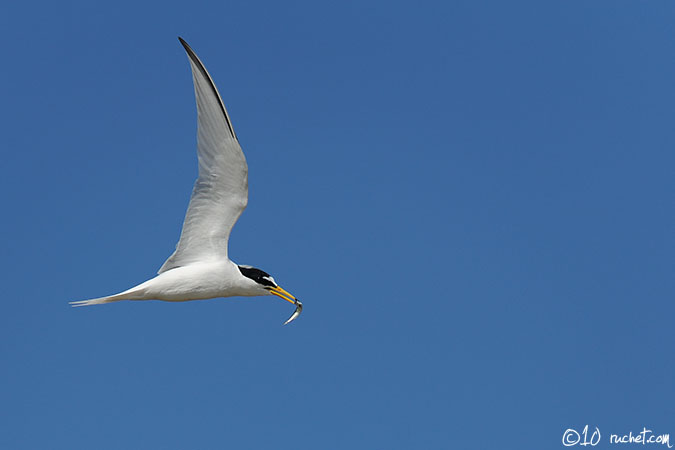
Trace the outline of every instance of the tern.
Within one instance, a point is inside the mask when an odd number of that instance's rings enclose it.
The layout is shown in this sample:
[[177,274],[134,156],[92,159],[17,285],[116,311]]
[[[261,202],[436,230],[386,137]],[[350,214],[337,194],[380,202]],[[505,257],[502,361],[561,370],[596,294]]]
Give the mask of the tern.
[[300,315],[303,303],[278,285],[271,275],[255,267],[236,264],[228,258],[228,241],[232,228],[248,204],[248,170],[246,160],[226,109],[214,82],[201,61],[189,45],[179,36],[180,41],[188,55],[193,78],[198,118],[197,142],[198,176],[194,186],[176,250],[163,264],[155,277],[127,290],[114,295],[69,303],[74,306],[96,305],[126,300],[158,300],[174,302],[208,299],[222,297],[275,295],[291,303],[296,307],[294,313],[284,324],[288,324]]

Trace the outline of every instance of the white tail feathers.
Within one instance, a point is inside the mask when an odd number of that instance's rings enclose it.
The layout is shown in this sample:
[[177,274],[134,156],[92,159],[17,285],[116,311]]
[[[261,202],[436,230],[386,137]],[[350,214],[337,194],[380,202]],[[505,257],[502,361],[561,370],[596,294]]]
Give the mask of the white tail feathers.
[[109,296],[92,299],[88,300],[68,302],[73,307],[97,305],[115,302],[123,300],[138,298],[139,297],[134,297],[134,292],[131,288],[130,290],[117,294]]
[[104,297],[93,299],[81,301],[77,301],[69,302],[69,304],[73,307],[96,305],[114,302],[119,301],[124,299],[122,298],[114,298],[117,296],[110,296],[108,297]]
[[120,293],[104,297],[80,301],[68,302],[73,307],[97,305],[115,302],[123,300],[137,300],[144,299],[144,292],[143,288],[137,286]]

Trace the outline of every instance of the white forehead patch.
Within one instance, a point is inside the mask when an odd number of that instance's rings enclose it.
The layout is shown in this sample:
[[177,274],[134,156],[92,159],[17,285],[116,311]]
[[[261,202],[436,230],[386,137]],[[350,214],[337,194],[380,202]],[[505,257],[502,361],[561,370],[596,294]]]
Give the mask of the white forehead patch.
[[277,284],[272,276],[264,276],[266,277],[262,277],[262,278],[267,280],[274,284],[276,287],[277,285]]

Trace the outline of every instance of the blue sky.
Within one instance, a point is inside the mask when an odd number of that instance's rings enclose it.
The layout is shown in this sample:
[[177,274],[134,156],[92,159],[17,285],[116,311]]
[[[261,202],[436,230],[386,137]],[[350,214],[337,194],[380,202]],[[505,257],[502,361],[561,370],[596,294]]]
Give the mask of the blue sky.
[[[675,3],[668,1],[238,2],[16,2],[0,7],[4,68],[0,73],[3,208],[2,233],[3,313],[0,317],[0,448],[192,449],[255,448],[332,449],[562,448],[561,437],[567,428],[599,427],[605,449],[611,434],[639,433],[643,427],[675,436],[673,230],[675,143]],[[177,36],[185,37],[206,64],[222,94],[250,165],[250,204],[231,235],[230,254],[236,262],[263,268],[305,303],[305,312],[292,326],[281,326],[293,307],[273,297],[183,303],[139,302],[70,309],[66,302],[115,293],[151,277],[174,249],[196,172],[194,99],[188,62]]]

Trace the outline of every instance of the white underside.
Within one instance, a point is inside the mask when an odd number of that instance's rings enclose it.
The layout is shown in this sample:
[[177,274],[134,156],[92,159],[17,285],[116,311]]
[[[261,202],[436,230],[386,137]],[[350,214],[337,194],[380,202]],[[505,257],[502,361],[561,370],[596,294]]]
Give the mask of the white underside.
[[252,280],[242,275],[236,264],[228,260],[210,262],[200,262],[166,271],[155,277],[118,294],[100,298],[70,303],[76,306],[84,306],[108,303],[123,300],[158,300],[174,302],[208,299],[220,297],[271,295],[268,291]]

